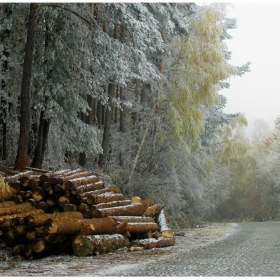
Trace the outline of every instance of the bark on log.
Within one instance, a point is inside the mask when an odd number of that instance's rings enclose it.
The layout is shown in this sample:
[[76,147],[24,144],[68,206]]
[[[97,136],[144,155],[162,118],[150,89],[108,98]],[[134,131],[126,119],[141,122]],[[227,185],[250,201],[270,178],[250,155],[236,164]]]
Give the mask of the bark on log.
[[0,202],[9,201],[9,200],[13,200],[17,191],[14,188],[10,187],[11,188],[3,189],[1,187],[0,192]]
[[138,216],[110,216],[110,218],[113,218],[119,222],[135,223],[139,223],[144,222],[144,223],[151,222],[155,222],[155,221],[152,217]]
[[146,209],[145,214],[147,216],[154,217],[155,215],[161,211],[162,207],[160,204],[156,204],[152,206],[151,206]]
[[163,238],[161,237],[157,239],[153,238],[147,239],[141,239],[133,241],[130,243],[131,247],[135,247],[134,246],[138,247],[142,247],[145,249],[159,248],[164,247],[173,246],[175,243],[175,239],[173,238]]
[[127,222],[127,228],[126,228],[129,232],[134,234],[135,233],[144,233],[150,231],[157,231],[159,228],[158,224],[154,222],[147,222],[133,223],[129,222],[128,224]]
[[141,202],[144,206],[149,207],[155,205],[155,202],[153,198],[148,198],[141,200]]
[[96,253],[100,253],[111,252],[120,248],[129,246],[129,240],[122,235],[118,234],[110,235],[105,235],[97,235],[79,236],[74,239],[72,243],[72,248],[76,256],[88,256]]
[[71,190],[70,190],[72,195],[78,195],[84,192],[87,192],[104,188],[104,184],[103,181],[96,181],[98,182],[87,183],[89,184],[82,185],[75,187],[71,188]]
[[115,219],[106,217],[107,218],[101,218],[85,219],[83,225],[84,223],[84,225],[82,229],[78,234],[78,235],[82,235],[101,234],[111,234],[116,233],[117,222]]
[[25,224],[25,218],[29,215],[39,215],[44,213],[45,212],[41,209],[36,209],[22,213],[6,216],[4,216],[5,221],[6,220],[10,220],[10,222],[12,227],[19,225],[21,225]]
[[19,204],[14,205],[3,208],[0,208],[0,216],[2,216],[14,214],[20,213],[24,212],[29,211],[32,209],[34,210],[30,203],[26,202],[25,203]]
[[38,226],[43,226],[46,221],[51,218],[55,219],[58,218],[58,219],[69,218],[83,219],[83,217],[82,213],[78,212],[62,212],[60,213],[47,213],[36,215],[37,214],[28,215],[25,219],[25,223],[29,228],[40,227]]
[[116,193],[121,193],[121,190],[119,188],[112,186],[111,187],[100,189],[84,192],[83,192],[77,195],[79,196],[77,197],[81,198],[79,199],[86,198],[91,195],[94,195],[101,194],[109,192]]
[[62,219],[57,219],[51,218],[47,220],[44,224],[45,232],[51,234],[68,234],[80,232],[83,227],[83,221],[79,219],[67,218],[66,217]]
[[136,204],[133,204],[125,206],[121,206],[109,208],[104,208],[92,211],[92,217],[94,218],[98,218],[110,216],[142,216],[145,212],[146,208],[143,204],[139,203],[134,203]]
[[15,205],[15,202],[13,201],[7,201],[3,202],[0,202],[0,208],[6,207],[10,206]]
[[125,198],[122,194],[110,192],[108,193],[101,194],[97,195],[94,195],[87,197],[87,203],[90,205],[102,203],[105,203],[115,201],[124,200]]
[[63,182],[62,186],[64,190],[70,190],[67,185],[66,183],[70,180],[77,178],[85,177],[88,176],[92,175],[91,173],[86,171],[81,171],[83,172],[73,173],[75,174],[68,175],[64,177],[62,177]]
[[92,176],[89,176],[77,178],[72,179],[67,182],[66,183],[67,189],[72,189],[78,187],[76,186],[86,185],[90,183],[94,183],[99,181],[98,177],[94,175],[90,175]]
[[118,201],[114,201],[106,203],[101,203],[91,206],[95,209],[109,208],[118,206],[122,206],[131,205],[131,200],[120,200]]
[[37,187],[36,189],[35,187],[32,193],[32,198],[35,199],[36,202],[38,202],[42,200],[43,200],[43,199],[46,195],[46,194],[42,188],[41,187]]
[[18,180],[22,177],[30,175],[35,173],[35,172],[30,170],[28,171],[19,173],[11,176],[7,176],[6,179],[7,182],[10,183],[14,182]]

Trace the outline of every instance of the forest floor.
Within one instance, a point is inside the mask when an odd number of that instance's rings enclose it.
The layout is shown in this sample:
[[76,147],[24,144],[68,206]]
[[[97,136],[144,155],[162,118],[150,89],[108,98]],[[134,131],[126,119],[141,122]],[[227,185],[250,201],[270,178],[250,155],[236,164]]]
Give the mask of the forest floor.
[[56,277],[71,276],[103,276],[112,275],[112,272],[120,273],[124,270],[137,269],[137,265],[147,262],[158,262],[162,258],[169,258],[176,257],[176,253],[186,251],[194,250],[212,244],[225,238],[234,232],[238,225],[233,223],[212,223],[204,225],[202,228],[189,228],[180,231],[184,236],[175,236],[175,245],[170,247],[153,249],[149,250],[130,252],[126,249],[119,250],[113,253],[84,257],[79,257],[71,255],[67,255],[49,256],[45,258],[36,260],[21,260],[16,257],[11,257],[7,251],[0,251],[0,272],[1,276],[19,276],[24,277],[29,276]]

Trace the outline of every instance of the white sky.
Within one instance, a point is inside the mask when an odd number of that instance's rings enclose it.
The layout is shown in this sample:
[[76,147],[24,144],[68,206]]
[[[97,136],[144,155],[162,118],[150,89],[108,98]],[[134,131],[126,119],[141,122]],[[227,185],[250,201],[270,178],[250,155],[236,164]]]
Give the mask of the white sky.
[[232,2],[234,8],[228,8],[228,17],[233,17],[237,19],[237,28],[228,32],[234,37],[227,41],[228,50],[232,51],[232,58],[230,62],[237,67],[251,61],[251,72],[247,72],[241,77],[235,77],[230,80],[231,88],[220,91],[228,98],[228,103],[225,112],[230,113],[240,112],[245,114],[249,122],[249,126],[252,127],[255,119],[263,118],[273,126],[274,119],[280,114],[280,2],[274,2],[236,3]]

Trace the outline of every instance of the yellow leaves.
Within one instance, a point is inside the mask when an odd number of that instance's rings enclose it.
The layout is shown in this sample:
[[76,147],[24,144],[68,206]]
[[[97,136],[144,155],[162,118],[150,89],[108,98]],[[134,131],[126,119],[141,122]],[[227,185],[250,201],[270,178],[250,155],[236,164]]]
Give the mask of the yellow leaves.
[[10,191],[10,187],[8,183],[6,182],[4,177],[0,177],[0,191],[5,192],[5,191],[9,192]]

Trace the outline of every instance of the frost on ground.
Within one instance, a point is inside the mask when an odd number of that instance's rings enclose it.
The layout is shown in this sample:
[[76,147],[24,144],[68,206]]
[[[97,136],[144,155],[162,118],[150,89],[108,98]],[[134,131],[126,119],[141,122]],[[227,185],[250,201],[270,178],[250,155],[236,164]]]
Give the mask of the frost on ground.
[[120,249],[113,253],[102,254],[94,256],[80,257],[69,255],[50,256],[42,259],[34,260],[21,260],[16,257],[12,257],[5,251],[0,251],[0,272],[1,276],[46,276],[50,277],[55,276],[104,276],[113,275],[113,273],[119,274],[123,271],[127,271],[135,269],[139,264],[144,265],[147,263],[156,262],[163,258],[172,258],[176,257],[176,253],[184,252],[197,249],[211,244],[225,238],[234,232],[239,225],[233,224],[212,223],[202,228],[188,229],[183,230],[185,236],[175,236],[175,246],[163,248],[157,248],[149,250],[130,252],[125,249]]

